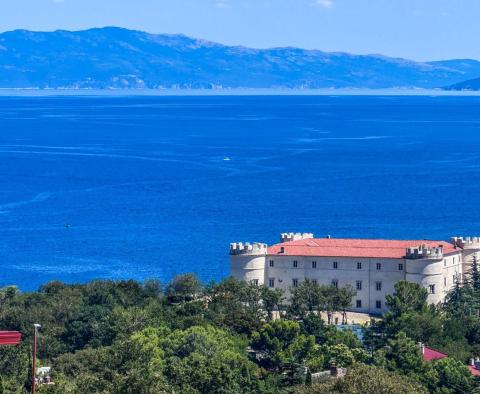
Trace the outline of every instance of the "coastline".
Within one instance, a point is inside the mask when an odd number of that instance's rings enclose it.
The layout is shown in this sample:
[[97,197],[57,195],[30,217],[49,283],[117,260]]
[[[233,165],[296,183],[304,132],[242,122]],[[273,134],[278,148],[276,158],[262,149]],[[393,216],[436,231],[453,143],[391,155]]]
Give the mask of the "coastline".
[[475,96],[480,96],[480,91],[457,91],[437,89],[349,89],[335,89],[331,88],[323,89],[304,89],[248,88],[216,89],[48,89],[26,88],[0,88],[0,97],[43,97],[66,96],[87,96],[115,97],[138,96],[154,96],[158,97],[167,96],[458,96],[462,97]]

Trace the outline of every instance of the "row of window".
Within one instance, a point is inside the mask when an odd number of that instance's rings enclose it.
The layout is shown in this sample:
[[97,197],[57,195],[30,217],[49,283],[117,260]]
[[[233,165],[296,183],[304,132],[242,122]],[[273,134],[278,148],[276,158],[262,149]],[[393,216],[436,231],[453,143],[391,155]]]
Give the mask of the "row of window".
[[[429,285],[428,290],[430,294],[435,294],[435,285]],[[376,282],[376,290],[381,292],[382,288],[382,282]],[[380,300],[376,300],[375,304],[377,309],[382,309],[382,303]],[[275,279],[270,277],[269,282],[269,287],[275,287]],[[356,308],[362,308],[362,300],[356,299]],[[357,290],[362,290],[362,281],[357,281],[356,286]],[[297,287],[299,283],[298,279],[292,279],[292,283],[293,287]],[[338,280],[333,280],[331,285],[338,288]],[[258,285],[258,278],[251,281],[253,284]],[[315,280],[311,280],[316,283],[318,281],[314,279]]]
[[[376,299],[375,304],[376,309],[381,309],[382,307],[382,301]],[[269,282],[269,287],[274,287],[275,285],[275,279],[270,277]],[[362,308],[362,300],[358,299],[356,301],[356,308]],[[430,293],[434,294],[434,285],[429,285]],[[298,286],[298,279],[293,279],[293,286],[296,287]],[[376,282],[376,284],[377,290],[381,290],[381,282]],[[338,281],[332,281],[332,285],[333,285],[338,288]],[[257,285],[258,285],[258,281],[259,280],[255,279],[251,282]],[[361,281],[357,281],[357,290],[360,282],[360,290],[361,288]]]
[[[382,291],[382,282],[378,281],[374,283],[376,291]],[[364,284],[359,279],[356,283],[356,290],[362,290]],[[429,294],[435,294],[435,286],[436,285],[432,284],[428,286],[428,290]],[[275,278],[269,278],[268,284],[270,288],[275,288]],[[299,279],[294,278],[292,281],[292,287],[298,287],[299,283]],[[338,280],[335,279],[331,281],[331,285],[337,288],[339,284]],[[257,286],[259,283],[258,279],[254,279],[250,282]],[[317,279],[312,279],[311,282],[317,283]],[[356,300],[358,305],[358,301],[362,302],[359,300]]]
[[[317,264],[316,260],[311,262],[311,266],[312,270],[317,268]],[[403,271],[404,267],[403,263],[399,263],[398,265],[398,269],[399,271]],[[333,269],[338,269],[338,262],[334,261],[332,264]],[[382,269],[382,264],[380,263],[376,263],[376,267],[377,271]],[[274,260],[269,260],[269,267],[273,267],[276,265],[275,264]],[[293,260],[293,268],[298,268],[298,262],[297,260]],[[362,269],[362,262],[357,262],[357,269],[360,270]]]
[[[356,280],[356,290],[362,290],[363,284],[362,280],[358,280],[357,282]],[[375,283],[375,287],[377,291],[382,291],[382,282],[378,281],[376,282]],[[269,287],[275,287],[275,278],[270,278],[269,281]],[[298,287],[299,281],[299,280],[295,278],[293,279],[292,280],[292,286],[294,287]],[[331,285],[337,288],[338,288],[338,283],[339,283],[337,279],[335,279],[331,281]],[[317,279],[311,279],[312,282],[317,283]]]
[[[375,303],[375,308],[377,309],[381,309],[382,307],[382,301],[380,300],[376,300]],[[358,299],[356,301],[356,308],[362,308],[362,300]]]
[[[452,264],[455,265],[456,261],[456,257],[453,257],[452,260]],[[448,262],[446,258],[444,260],[444,267],[446,267]],[[460,258],[459,261],[460,263]]]

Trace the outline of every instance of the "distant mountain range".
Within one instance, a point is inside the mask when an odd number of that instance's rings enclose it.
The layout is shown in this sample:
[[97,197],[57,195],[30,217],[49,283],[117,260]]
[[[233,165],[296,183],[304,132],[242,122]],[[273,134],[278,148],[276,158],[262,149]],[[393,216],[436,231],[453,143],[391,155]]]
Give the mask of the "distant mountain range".
[[266,49],[255,49],[238,46],[228,46],[179,35],[159,35],[113,27],[74,31],[36,32],[17,30],[0,34],[0,88],[93,88],[97,89],[116,88],[350,88],[437,88],[447,86],[461,86],[460,82],[480,77],[480,61],[467,59],[426,62],[420,62],[377,55],[354,55],[346,53],[333,53],[289,47]]

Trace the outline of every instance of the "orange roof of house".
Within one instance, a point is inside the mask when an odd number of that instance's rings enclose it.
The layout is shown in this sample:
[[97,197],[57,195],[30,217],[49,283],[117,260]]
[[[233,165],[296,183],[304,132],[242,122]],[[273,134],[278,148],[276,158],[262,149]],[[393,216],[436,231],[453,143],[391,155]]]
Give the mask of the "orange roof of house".
[[[457,251],[453,244],[444,241],[424,240],[391,240],[369,239],[353,239],[317,238],[315,239],[305,239],[276,244],[268,248],[268,255],[275,255],[306,256],[329,257],[352,257],[375,258],[385,258],[400,259],[405,257],[406,249],[410,247],[417,247],[421,245],[426,245],[432,247],[442,246],[444,255],[450,253]],[[283,254],[281,248],[284,248]]]

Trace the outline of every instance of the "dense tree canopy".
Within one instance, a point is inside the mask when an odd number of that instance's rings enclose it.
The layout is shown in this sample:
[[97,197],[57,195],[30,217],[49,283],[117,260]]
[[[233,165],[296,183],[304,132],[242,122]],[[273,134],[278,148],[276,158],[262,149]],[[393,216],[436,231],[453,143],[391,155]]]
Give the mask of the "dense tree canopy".
[[[140,283],[133,281],[95,281],[82,285],[68,285],[58,282],[47,283],[36,292],[24,293],[13,287],[0,289],[0,327],[4,330],[20,330],[24,336],[21,346],[0,348],[0,393],[26,393],[30,387],[32,323],[41,323],[43,327],[39,334],[38,366],[52,366],[53,386],[40,386],[37,392],[62,393],[193,393],[290,393],[302,387],[300,392],[351,393],[416,393],[429,392],[441,394],[472,392],[479,386],[466,366],[466,360],[480,353],[480,319],[474,305],[480,302],[480,291],[475,287],[476,275],[474,269],[449,295],[446,305],[427,306],[425,290],[416,284],[400,282],[388,300],[389,312],[365,328],[363,342],[350,330],[341,330],[331,323],[333,312],[343,313],[346,322],[348,309],[355,293],[353,289],[322,285],[306,280],[291,290],[291,304],[282,291],[231,279],[203,286],[195,275],[187,274],[175,278],[165,287],[153,280]],[[333,365],[349,369],[346,377],[309,385],[313,374],[327,370]],[[422,359],[419,340],[447,353],[452,357],[427,363]]]

